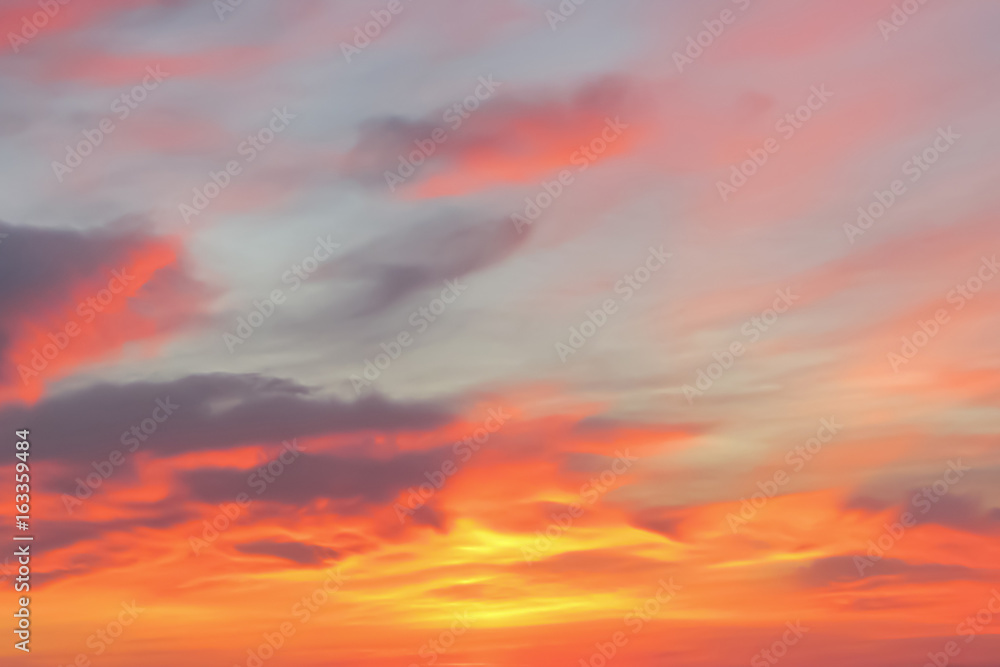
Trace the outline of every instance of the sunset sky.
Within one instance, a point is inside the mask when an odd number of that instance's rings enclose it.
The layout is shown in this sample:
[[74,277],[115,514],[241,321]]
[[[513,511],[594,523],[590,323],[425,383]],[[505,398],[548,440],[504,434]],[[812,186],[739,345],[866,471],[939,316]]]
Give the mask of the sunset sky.
[[15,613],[15,430],[31,430],[31,654],[16,650],[9,629],[0,664],[54,667],[564,667],[1000,666],[1000,189],[1000,4],[986,0],[198,0],[4,0],[0,8],[0,490],[4,616]]

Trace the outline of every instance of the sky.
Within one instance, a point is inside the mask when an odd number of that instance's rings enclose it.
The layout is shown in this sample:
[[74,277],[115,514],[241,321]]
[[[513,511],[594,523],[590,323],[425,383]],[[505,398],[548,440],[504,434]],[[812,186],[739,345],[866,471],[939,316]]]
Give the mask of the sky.
[[15,593],[18,541],[0,550],[5,615],[30,594],[30,654],[8,633],[3,665],[103,667],[682,666],[996,667],[1000,646],[1000,308],[998,193],[1000,134],[1000,4],[983,0],[492,0],[159,0],[4,0],[0,12],[0,415],[3,525],[15,529],[16,445],[28,430],[30,593]]

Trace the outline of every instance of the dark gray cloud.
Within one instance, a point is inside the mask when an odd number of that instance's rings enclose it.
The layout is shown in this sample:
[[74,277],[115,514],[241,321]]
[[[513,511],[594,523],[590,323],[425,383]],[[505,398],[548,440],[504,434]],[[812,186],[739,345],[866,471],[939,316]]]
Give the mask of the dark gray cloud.
[[924,489],[913,488],[903,494],[903,499],[897,502],[868,495],[857,495],[850,498],[844,504],[845,510],[861,510],[871,513],[880,513],[897,506],[899,513],[909,512],[917,523],[935,524],[975,534],[990,534],[1000,532],[1000,508],[985,508],[980,498],[951,492],[940,496],[931,492],[929,497],[924,495]]
[[680,517],[660,516],[653,513],[643,513],[633,519],[633,526],[671,538],[673,540],[680,540],[681,535],[679,530],[682,519]]
[[[869,586],[876,587],[888,583],[891,578],[891,583],[926,583],[956,581],[971,581],[986,580],[993,576],[992,572],[972,569],[965,566],[933,563],[912,564],[900,559],[885,557],[873,562],[865,554],[836,556],[815,560],[800,571],[800,581],[808,587],[820,587],[864,581]],[[865,559],[864,574],[860,574],[856,558]]]
[[180,478],[185,496],[204,503],[231,502],[238,494],[245,493],[253,499],[299,507],[321,498],[344,502],[347,513],[366,513],[368,504],[384,504],[394,500],[403,489],[429,482],[424,474],[440,469],[442,462],[451,456],[451,447],[425,451],[400,453],[390,458],[376,458],[305,453],[286,465],[265,484],[258,481],[263,479],[257,468],[205,468],[182,472]]
[[[620,113],[633,93],[628,81],[619,77],[605,77],[569,91],[528,91],[521,94],[506,93],[491,96],[457,128],[451,127],[444,108],[433,111],[425,118],[384,117],[370,119],[359,126],[359,136],[346,161],[346,176],[379,188],[387,187],[385,173],[398,167],[399,157],[415,150],[414,141],[426,140],[437,127],[445,131],[448,137],[410,180],[414,182],[445,169],[460,168],[465,160],[533,163],[552,159],[552,151],[564,151],[567,165],[573,152],[567,149],[567,136],[588,142],[603,126],[607,117]],[[449,212],[372,242],[328,269],[341,277],[367,282],[367,287],[350,309],[357,316],[371,316],[405,301],[415,293],[439,286],[446,280],[466,276],[504,260],[531,236],[531,226],[519,234],[508,216],[523,206],[520,197],[512,208],[489,215]]]
[[415,182],[464,160],[521,160],[528,166],[538,158],[548,158],[553,146],[568,133],[578,133],[580,142],[589,141],[605,117],[621,113],[634,95],[630,82],[621,76],[606,76],[570,90],[562,91],[543,90],[513,91],[500,86],[475,110],[463,117],[450,113],[448,106],[434,110],[425,117],[415,119],[398,116],[371,118],[359,125],[358,140],[347,156],[345,175],[367,185],[383,188],[388,187],[384,172],[398,169],[400,156],[407,156],[417,149],[415,142],[428,140],[436,128],[445,131],[446,140],[436,145],[433,154],[417,168],[410,180]]
[[342,555],[335,550],[324,546],[291,541],[277,541],[262,540],[235,545],[236,550],[242,553],[250,555],[263,555],[291,561],[300,565],[316,566],[321,565],[326,561],[339,559]]
[[0,299],[0,381],[16,376],[7,358],[7,350],[18,322],[65,298],[75,284],[123,263],[129,250],[142,242],[142,235],[132,228],[112,229],[82,230],[46,228],[16,226],[0,221],[0,289],[3,295]]
[[987,534],[1000,532],[1000,509],[987,510],[983,508],[982,501],[977,498],[952,494],[939,497],[923,522],[932,523],[967,532],[979,534]]
[[[136,447],[137,451],[151,451],[162,455],[201,450],[221,449],[248,444],[276,444],[292,438],[370,430],[390,431],[431,429],[450,420],[449,411],[437,405],[422,403],[394,403],[376,395],[349,402],[316,394],[311,390],[294,382],[256,375],[207,374],[190,376],[167,382],[139,382],[119,385],[101,384],[52,396],[32,406],[13,404],[0,411],[0,429],[7,431],[28,428],[33,433],[33,456],[81,462],[106,459],[112,450],[128,451],[124,444],[142,440],[129,431],[155,425],[157,429]],[[163,406],[176,406],[168,417]],[[162,423],[153,422],[153,416],[164,417]]]
[[117,532],[133,533],[140,529],[163,530],[193,519],[197,516],[193,511],[163,508],[152,514],[141,514],[130,517],[103,521],[61,520],[54,521],[50,520],[38,522],[34,532],[34,542],[39,550],[46,553],[88,540],[97,540],[110,533]]
[[145,504],[142,512],[133,516],[104,521],[66,520],[48,520],[37,522],[33,529],[35,549],[42,553],[48,553],[84,542],[96,542],[89,548],[82,548],[76,552],[65,552],[68,559],[63,561],[65,566],[58,569],[37,572],[37,584],[42,586],[67,578],[85,575],[109,567],[113,567],[120,557],[134,561],[136,557],[130,555],[119,546],[112,549],[96,543],[106,541],[107,536],[116,533],[125,533],[137,540],[143,539],[142,530],[162,531],[192,520],[197,517],[196,513],[164,504]]
[[446,281],[463,277],[498,263],[512,254],[528,237],[529,233],[519,234],[508,218],[474,220],[468,215],[455,212],[449,212],[391,235],[387,235],[372,242],[344,258],[336,267],[339,276],[360,282],[365,286],[349,309],[356,316],[376,315],[398,304],[404,304],[417,293],[444,290]]
[[0,233],[7,237],[0,239],[0,284],[3,288],[4,297],[0,302],[0,328],[8,323],[13,314],[21,315],[35,304],[64,298],[66,289],[81,280],[92,277],[106,268],[115,268],[126,261],[129,251],[140,246],[148,237],[139,230],[137,223],[123,222],[111,227],[87,230],[62,229],[16,226],[0,221]]
[[[49,326],[53,312],[65,319],[55,326],[61,327],[73,321],[81,326],[85,321],[77,317],[75,299],[83,286],[94,296],[107,287],[117,271],[127,270],[138,252],[163,241],[152,234],[146,221],[135,216],[122,218],[102,227],[85,230],[16,226],[0,221],[0,286],[3,296],[0,300],[0,382],[18,379],[14,361],[7,358],[9,346],[24,322],[40,321]],[[161,268],[142,287],[145,316],[160,322],[165,329],[191,318],[185,309],[195,310],[210,289],[189,275],[185,262],[179,262]],[[178,293],[187,297],[178,303]]]

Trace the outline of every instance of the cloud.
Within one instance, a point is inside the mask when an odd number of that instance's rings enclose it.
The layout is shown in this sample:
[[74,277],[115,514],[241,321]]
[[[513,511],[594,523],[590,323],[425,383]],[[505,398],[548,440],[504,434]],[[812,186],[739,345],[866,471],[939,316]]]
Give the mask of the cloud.
[[[569,166],[573,153],[599,136],[607,121],[629,108],[633,91],[631,84],[622,76],[608,76],[581,86],[567,94],[516,93],[501,87],[475,110],[459,115],[445,107],[432,112],[427,117],[413,120],[397,117],[371,119],[361,125],[357,142],[346,158],[345,167],[348,175],[372,187],[388,187],[386,172],[400,169],[400,156],[407,156],[415,150],[415,142],[428,140],[436,128],[442,130],[447,137],[416,170],[405,186],[414,186],[418,197],[438,197],[472,193],[506,184],[531,183]],[[623,150],[630,144],[623,139],[610,145],[607,156]]]
[[597,589],[606,586],[616,588],[621,585],[620,576],[626,574],[634,581],[646,580],[653,581],[666,574],[664,562],[620,550],[608,548],[569,551],[545,556],[539,560],[530,562],[520,562],[507,567],[539,585],[557,583],[573,577],[586,577],[591,587]]
[[359,279],[365,286],[353,309],[357,315],[374,315],[403,302],[415,294],[431,288],[443,289],[445,281],[459,278],[496,264],[511,255],[530,235],[519,234],[507,218],[476,220],[468,214],[450,212],[393,234],[379,238],[344,258],[334,267],[339,277]]
[[45,521],[39,522],[35,537],[35,543],[47,553],[85,541],[99,539],[113,532],[133,533],[142,528],[161,531],[191,520],[196,516],[193,512],[165,507],[154,507],[155,514],[142,514],[130,517],[112,519],[104,521]]
[[632,519],[633,523],[636,527],[656,533],[667,537],[673,540],[680,540],[682,536],[680,528],[684,518],[680,516],[672,516],[668,513],[658,509],[653,509],[640,512]]
[[[915,501],[925,489],[913,488],[902,494],[902,501],[893,503],[891,500],[864,495],[853,496],[847,499],[843,507],[847,510],[858,510],[875,515],[896,507],[900,508],[898,512],[907,511],[913,513],[918,524],[934,524],[974,534],[988,535],[1000,531],[1000,508],[991,508],[985,507],[981,498],[951,493],[934,497],[933,505],[925,498],[919,502],[928,504],[918,506]],[[915,509],[922,509],[918,513]]]
[[[34,455],[40,458],[55,458],[78,461],[102,458],[140,434],[143,420],[150,428],[154,417],[163,419],[152,436],[139,437],[141,449],[162,456],[192,451],[219,450],[247,444],[275,444],[292,438],[373,430],[391,431],[429,429],[450,421],[450,411],[430,403],[395,403],[374,394],[352,402],[322,396],[295,382],[257,375],[208,374],[189,376],[166,382],[139,382],[124,384],[100,384],[56,395],[33,406],[16,404],[0,409],[0,429],[30,428],[34,438],[50,444]],[[133,427],[139,428],[139,434],[129,435]]]
[[118,352],[130,341],[152,340],[194,321],[203,310],[211,289],[190,275],[179,238],[151,235],[142,219],[131,217],[91,230],[62,229],[15,226],[0,222],[0,234],[7,234],[0,246],[0,284],[4,285],[4,298],[0,304],[0,391],[5,387],[23,399],[35,400],[42,394],[44,385],[86,362],[96,361]]
[[3,257],[0,267],[0,281],[5,287],[5,297],[0,303],[0,327],[10,325],[14,316],[34,303],[61,298],[65,290],[109,266],[114,267],[126,261],[130,250],[142,244],[148,237],[132,224],[84,230],[16,226],[0,221],[0,234],[6,234],[0,247]]
[[883,558],[866,568],[863,576],[859,573],[855,558],[861,558],[869,565],[872,561],[863,554],[835,556],[816,560],[800,571],[800,579],[807,587],[824,587],[836,584],[845,584],[864,581],[871,585],[885,585],[891,581],[882,578],[891,578],[892,583],[903,584],[914,584],[959,581],[974,581],[987,580],[992,576],[990,572],[976,570],[965,566],[934,563],[913,564],[897,558]]
[[186,494],[196,501],[212,504],[231,500],[241,493],[246,493],[253,499],[299,507],[319,499],[345,501],[342,507],[349,511],[361,512],[365,509],[351,505],[383,504],[390,502],[408,487],[427,483],[425,472],[437,470],[450,453],[450,448],[440,448],[428,451],[400,453],[388,458],[379,459],[356,456],[302,454],[264,485],[255,483],[261,479],[256,468],[201,468],[181,473],[180,480]]
[[341,554],[333,549],[319,545],[289,541],[278,541],[261,540],[253,542],[238,544],[235,548],[242,553],[253,555],[263,555],[291,561],[300,565],[322,565],[325,561],[340,558]]
[[987,535],[1000,532],[1000,508],[984,509],[980,499],[950,494],[938,498],[922,523],[932,523],[970,533]]

